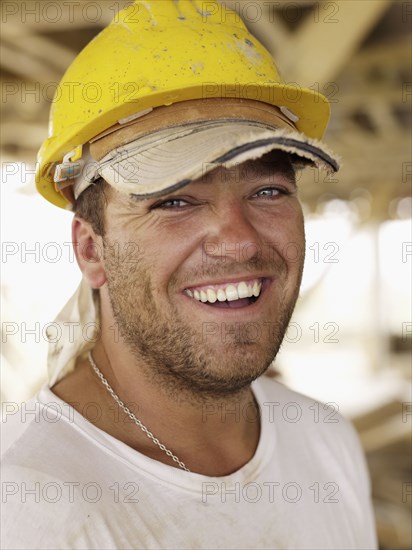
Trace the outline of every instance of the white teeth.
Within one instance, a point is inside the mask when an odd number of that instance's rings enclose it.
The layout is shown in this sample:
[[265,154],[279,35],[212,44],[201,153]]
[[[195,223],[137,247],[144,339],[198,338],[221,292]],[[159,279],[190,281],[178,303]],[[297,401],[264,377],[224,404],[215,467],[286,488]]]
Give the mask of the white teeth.
[[221,302],[226,301],[226,294],[224,290],[222,289],[218,289],[217,294],[217,300]]
[[238,295],[240,299],[249,297],[249,290],[247,285],[245,282],[241,282],[240,284],[239,282],[237,289]]
[[252,289],[253,295],[253,296],[258,297],[260,293],[261,287],[261,283],[259,283],[255,282]]
[[188,296],[204,303],[208,302],[213,304],[217,301],[221,302],[226,301],[233,301],[254,296],[257,297],[260,295],[262,285],[262,281],[254,281],[253,284],[242,281],[236,284],[230,284],[224,288],[220,288],[216,290],[211,288],[207,288],[204,290],[196,290],[192,291],[188,289],[185,291]]
[[238,291],[234,285],[228,285],[226,288],[226,293],[227,301],[234,301],[239,299]]

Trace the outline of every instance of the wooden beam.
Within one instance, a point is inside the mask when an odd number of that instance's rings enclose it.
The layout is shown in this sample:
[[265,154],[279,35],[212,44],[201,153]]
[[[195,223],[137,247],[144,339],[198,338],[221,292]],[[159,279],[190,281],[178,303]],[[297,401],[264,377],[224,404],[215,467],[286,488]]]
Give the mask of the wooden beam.
[[46,2],[34,0],[20,1],[11,2],[3,2],[2,17],[3,29],[11,23],[18,24],[27,29],[35,30],[37,32],[57,32],[62,31],[96,27],[101,28],[105,27],[113,18],[118,7],[120,9],[131,3],[131,0],[121,0],[118,2]]
[[33,124],[17,123],[14,121],[12,122],[3,123],[0,134],[1,140],[3,146],[12,145],[28,149],[31,148],[36,152],[43,140],[47,138],[47,126],[40,124]]
[[46,62],[33,58],[29,58],[26,53],[20,50],[17,50],[4,43],[0,45],[0,53],[1,65],[10,73],[21,76],[23,79],[44,84],[52,82],[58,82],[62,76],[60,72],[52,69]]
[[394,66],[404,65],[410,68],[410,60],[411,36],[401,36],[392,38],[365,48],[360,51],[351,59],[350,70],[356,72],[364,70],[374,65],[385,68],[386,67],[392,68]]
[[37,34],[33,30],[27,29],[22,25],[11,23],[3,26],[2,35],[3,41],[7,42],[14,50],[19,50],[28,56],[30,60],[34,59],[39,59],[56,68],[63,73],[73,60],[77,54],[77,52],[61,45],[54,40]]
[[381,423],[377,426],[363,432],[358,433],[363,447],[366,452],[375,452],[391,445],[393,445],[401,441],[410,441],[410,428],[407,423],[403,423],[400,415],[390,418]]
[[318,17],[309,17],[293,37],[293,48],[290,48],[290,54],[284,58],[283,71],[288,81],[297,82],[304,87],[310,87],[317,83],[322,85],[335,79],[345,64],[356,50],[362,40],[388,7],[392,0],[367,1],[349,0],[336,0],[332,2],[323,2],[319,4]]

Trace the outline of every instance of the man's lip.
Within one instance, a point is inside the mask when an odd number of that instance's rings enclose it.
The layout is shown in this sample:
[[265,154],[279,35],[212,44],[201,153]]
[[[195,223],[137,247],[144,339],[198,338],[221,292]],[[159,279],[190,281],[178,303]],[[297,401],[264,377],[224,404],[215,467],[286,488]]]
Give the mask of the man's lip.
[[191,290],[196,289],[202,287],[212,287],[222,285],[228,284],[227,285],[231,284],[236,285],[244,281],[245,282],[259,280],[263,283],[267,280],[272,280],[273,276],[255,274],[254,276],[250,274],[243,276],[230,277],[215,279],[212,281],[208,281],[198,282],[189,286],[185,286],[182,290],[183,293],[186,290]]

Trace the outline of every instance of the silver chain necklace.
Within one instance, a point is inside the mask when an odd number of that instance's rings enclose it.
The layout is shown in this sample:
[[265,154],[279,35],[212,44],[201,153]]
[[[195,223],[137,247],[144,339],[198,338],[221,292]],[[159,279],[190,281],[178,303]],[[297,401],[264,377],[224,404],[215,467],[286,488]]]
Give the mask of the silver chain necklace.
[[90,351],[88,354],[88,358],[91,366],[103,384],[114,400],[119,406],[147,436],[148,438],[164,452],[175,462],[179,465],[180,468],[190,473],[190,471],[183,462],[161,443],[133,413],[130,410],[120,399],[109,384],[97,366]]

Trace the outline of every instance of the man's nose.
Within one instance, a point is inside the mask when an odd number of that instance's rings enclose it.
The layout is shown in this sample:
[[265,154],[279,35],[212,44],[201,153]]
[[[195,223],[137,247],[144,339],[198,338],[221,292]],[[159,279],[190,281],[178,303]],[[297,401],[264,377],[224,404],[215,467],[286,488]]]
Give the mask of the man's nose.
[[256,226],[257,221],[255,217],[252,222],[250,213],[247,212],[247,208],[238,201],[233,201],[230,206],[214,213],[213,220],[208,235],[203,244],[203,250],[205,255],[211,258],[216,259],[229,260],[239,262],[246,262],[260,256],[262,241]]

